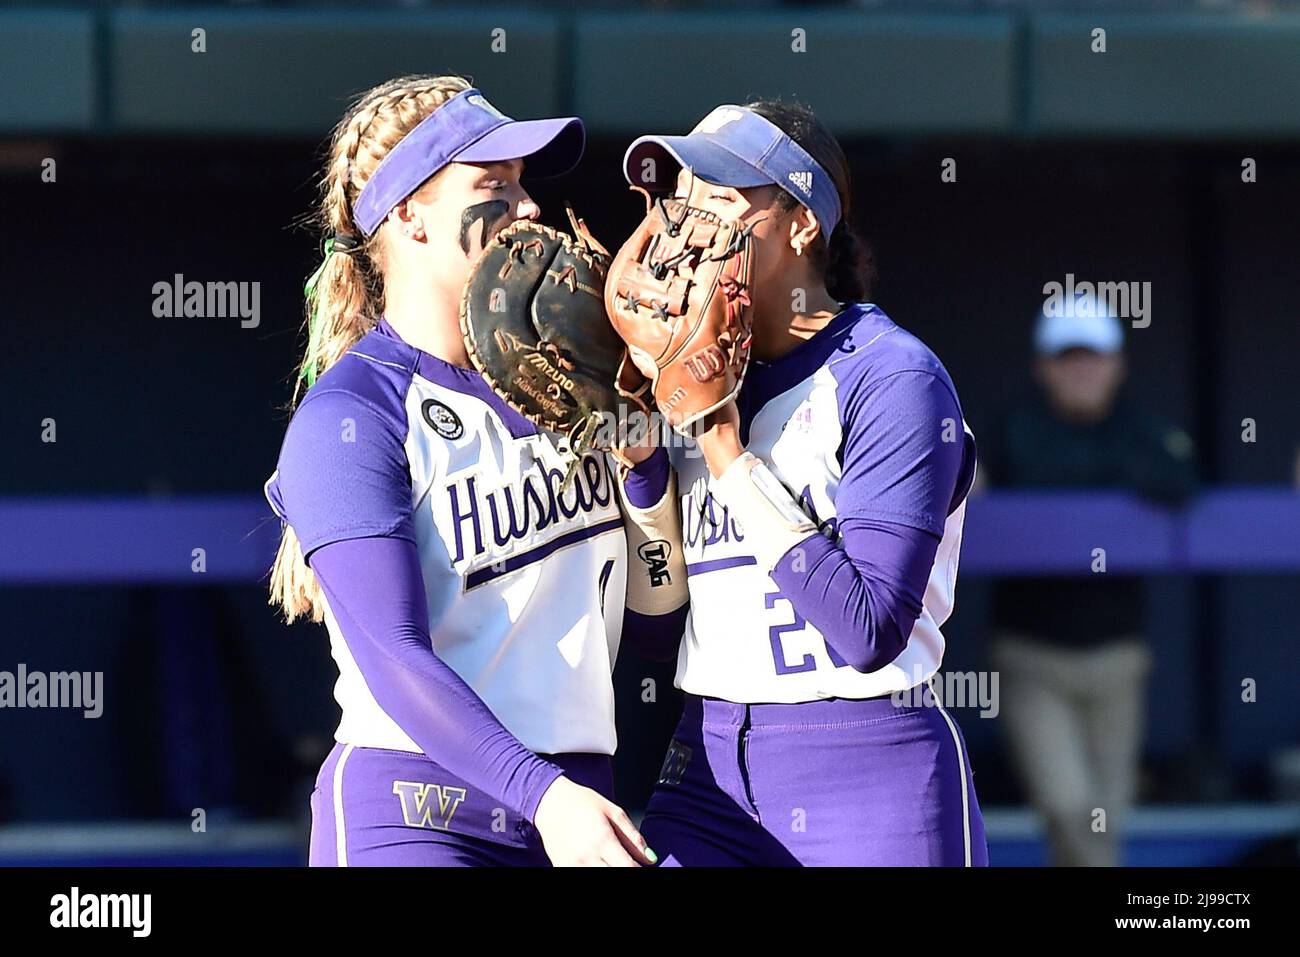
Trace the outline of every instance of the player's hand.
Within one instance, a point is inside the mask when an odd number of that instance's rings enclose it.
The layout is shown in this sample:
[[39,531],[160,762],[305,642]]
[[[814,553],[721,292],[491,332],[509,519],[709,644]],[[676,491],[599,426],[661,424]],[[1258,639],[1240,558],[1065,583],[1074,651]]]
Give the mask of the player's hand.
[[533,823],[537,829],[548,857],[555,866],[594,866],[633,867],[656,863],[657,859],[623,810],[594,791],[561,776],[555,780],[545,792],[535,814]]
[[705,417],[700,423],[701,429],[697,434],[697,441],[710,472],[715,477],[720,476],[744,451],[744,446],[740,439],[740,420],[736,404],[734,400]]
[[[644,421],[635,420],[635,428],[629,425],[627,437],[629,441],[626,445],[619,447],[622,454],[634,465],[641,463],[650,457],[655,451],[658,445],[658,428],[654,427],[652,419]],[[633,413],[639,417],[643,413]]]

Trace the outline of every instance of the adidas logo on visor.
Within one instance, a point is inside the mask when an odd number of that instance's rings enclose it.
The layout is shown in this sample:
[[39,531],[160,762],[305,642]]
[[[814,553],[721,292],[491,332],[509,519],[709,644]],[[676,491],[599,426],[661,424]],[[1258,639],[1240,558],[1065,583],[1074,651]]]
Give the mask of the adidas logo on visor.
[[811,171],[795,171],[788,174],[789,181],[806,196],[811,196],[813,179],[813,175]]

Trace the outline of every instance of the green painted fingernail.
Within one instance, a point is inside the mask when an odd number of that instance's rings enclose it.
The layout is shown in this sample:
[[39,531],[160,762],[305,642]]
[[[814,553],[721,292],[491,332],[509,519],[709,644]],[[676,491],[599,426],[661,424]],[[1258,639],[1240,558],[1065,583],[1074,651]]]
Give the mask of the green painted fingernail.
[[652,863],[658,863],[658,856],[651,848],[647,847],[645,850],[645,854]]

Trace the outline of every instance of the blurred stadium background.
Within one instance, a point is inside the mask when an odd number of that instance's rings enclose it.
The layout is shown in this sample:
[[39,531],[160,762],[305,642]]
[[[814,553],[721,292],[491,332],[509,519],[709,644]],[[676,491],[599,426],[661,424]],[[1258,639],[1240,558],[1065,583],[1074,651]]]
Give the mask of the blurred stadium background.
[[[1139,803],[1125,846],[1131,865],[1293,861],[1300,827],[1300,630],[1295,611],[1300,575],[1300,321],[1300,4],[1215,2],[719,3],[546,2],[510,7],[411,2],[0,4],[0,284],[6,343],[0,354],[0,669],[103,671],[105,713],[0,709],[0,863],[302,863],[307,794],[337,717],[324,630],[282,627],[265,603],[264,577],[277,531],[259,491],[277,456],[301,333],[301,282],[319,260],[314,237],[296,225],[310,206],[322,142],[352,93],[400,72],[463,72],[514,117],[581,114],[591,143],[578,173],[534,189],[550,222],[571,197],[606,244],[619,242],[639,217],[618,162],[633,134],[684,131],[714,104],[764,95],[797,96],[818,111],[844,143],[854,165],[856,226],[873,244],[881,273],[874,300],[937,350],[952,374],[977,437],[994,432],[1029,380],[1032,324],[1048,281],[1077,278],[1152,282],[1153,324],[1129,335],[1130,389],[1149,408],[1192,434],[1203,487],[1185,507],[1169,510],[1122,491],[1018,492],[993,488],[971,504],[946,670],[988,670],[990,594],[998,577],[1088,572],[1087,553],[1101,540],[1115,570],[1143,577],[1152,654]],[[955,711],[970,746],[994,864],[1044,864],[1044,836],[1009,762],[1000,721]],[[677,712],[672,694],[645,705],[637,694],[646,675],[670,688],[669,671],[625,656],[619,666],[622,801],[643,803]],[[260,320],[155,318],[152,288],[174,278],[260,283]],[[1092,28],[1107,30],[1107,53],[1089,52]],[[791,54],[793,29],[806,30],[807,54]],[[957,182],[939,179],[946,157],[957,159]],[[206,550],[206,572],[192,571],[192,549]],[[1244,680],[1257,681],[1258,700],[1242,702]],[[1256,161],[1257,182],[1242,182],[1245,159]],[[205,52],[192,52],[192,30],[204,30]],[[41,441],[50,418],[58,441]]]

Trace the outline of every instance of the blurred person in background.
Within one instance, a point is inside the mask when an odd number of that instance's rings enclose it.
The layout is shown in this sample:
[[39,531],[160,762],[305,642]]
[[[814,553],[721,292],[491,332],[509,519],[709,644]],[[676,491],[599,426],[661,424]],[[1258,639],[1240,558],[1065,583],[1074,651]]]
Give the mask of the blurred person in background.
[[[1145,686],[1152,659],[1143,637],[1145,585],[1140,577],[1098,574],[1001,580],[994,590],[992,656],[1003,690],[1002,711],[1012,754],[1030,799],[1047,824],[1051,863],[1060,866],[1112,866],[1120,863],[1122,822],[1134,799],[1145,720]],[[1035,329],[1034,391],[1004,417],[987,442],[986,476],[991,485],[1009,488],[1080,488],[1128,490],[1163,505],[1178,505],[1192,493],[1196,480],[1190,438],[1181,430],[1157,418],[1124,388],[1126,372],[1121,321],[1101,304],[1085,296],[1053,316],[1042,310]]]

